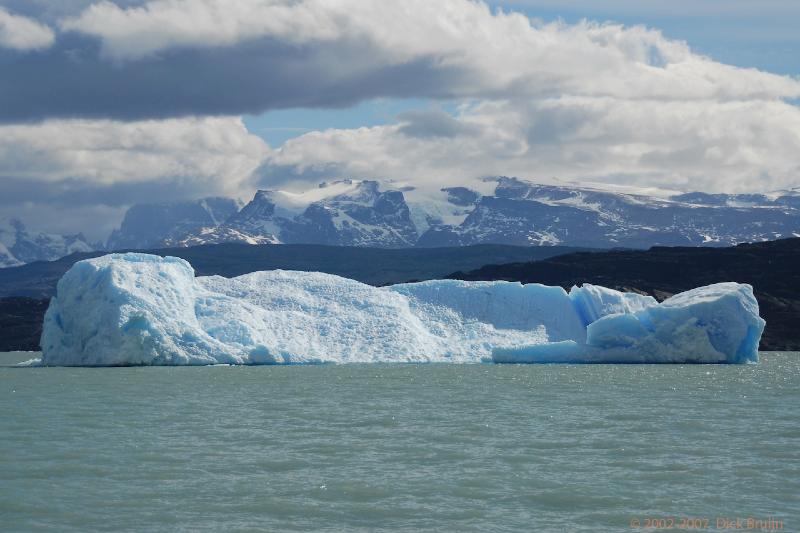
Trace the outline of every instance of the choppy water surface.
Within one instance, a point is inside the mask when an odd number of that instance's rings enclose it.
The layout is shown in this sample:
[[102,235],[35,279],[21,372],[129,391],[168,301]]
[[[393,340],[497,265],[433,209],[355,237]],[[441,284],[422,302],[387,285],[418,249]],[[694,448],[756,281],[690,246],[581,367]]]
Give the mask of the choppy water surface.
[[[11,531],[234,531],[238,530],[391,531],[630,531],[633,520],[692,517],[709,519],[707,530],[720,531],[718,518],[782,519],[785,531],[800,531],[800,354],[769,353],[755,366],[616,366],[372,365],[342,366],[72,369],[68,368],[0,368],[0,529]],[[1,362],[27,358],[7,355]]]

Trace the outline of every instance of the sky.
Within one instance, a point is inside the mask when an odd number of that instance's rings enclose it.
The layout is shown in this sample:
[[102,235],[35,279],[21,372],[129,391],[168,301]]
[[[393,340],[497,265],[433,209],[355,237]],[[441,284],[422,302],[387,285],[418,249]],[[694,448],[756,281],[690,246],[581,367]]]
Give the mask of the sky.
[[511,175],[539,182],[570,181],[715,192],[760,192],[800,186],[800,3],[795,0],[674,0],[670,2],[615,0],[514,0],[485,2],[457,0],[0,0],[0,216],[17,216],[33,229],[63,233],[82,231],[95,240],[104,239],[132,203],[183,200],[218,194],[247,200],[257,188],[303,189],[336,178],[369,178],[425,190],[472,183],[485,176]]

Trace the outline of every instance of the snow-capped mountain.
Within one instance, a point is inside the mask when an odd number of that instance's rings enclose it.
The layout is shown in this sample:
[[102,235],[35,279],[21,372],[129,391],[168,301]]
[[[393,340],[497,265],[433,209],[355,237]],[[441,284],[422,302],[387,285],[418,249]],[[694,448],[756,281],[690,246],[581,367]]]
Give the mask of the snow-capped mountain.
[[0,268],[16,266],[35,261],[50,261],[77,252],[87,252],[96,249],[96,245],[90,244],[82,234],[68,235],[62,235],[30,232],[19,219],[11,218],[0,220]]
[[477,244],[486,242],[525,245],[553,245],[557,244],[594,247],[649,247],[655,245],[727,245],[796,236],[800,233],[800,197],[787,194],[779,196],[755,195],[712,195],[701,193],[689,193],[662,198],[634,193],[603,190],[585,187],[539,185],[513,178],[498,178],[494,195],[482,197],[472,212],[458,225],[433,228],[420,237],[419,245],[432,246]]
[[233,199],[213,197],[187,202],[140,204],[134,205],[127,212],[119,229],[112,232],[107,243],[107,248],[111,250],[126,249],[142,249],[153,248],[192,232],[200,232],[202,228],[217,227],[238,212],[240,205]]
[[[176,208],[136,206],[130,212],[113,242],[127,242],[133,220],[148,213],[149,247],[160,234],[159,245],[188,246],[226,242],[261,243],[304,243],[377,247],[454,246],[490,243],[524,245],[563,245],[597,247],[649,247],[655,245],[723,245],[800,236],[800,192],[793,190],[767,194],[736,195],[696,193],[655,195],[618,188],[603,188],[578,185],[541,185],[514,178],[492,178],[493,189],[482,194],[469,187],[450,187],[431,192],[410,188],[392,188],[375,181],[346,180],[321,184],[318,188],[300,193],[270,190],[258,191],[249,203],[220,223],[212,224],[205,218],[176,216]],[[178,224],[153,216],[152,210],[170,215]]]
[[279,243],[299,243],[378,247],[413,247],[418,239],[418,230],[411,218],[410,211],[402,192],[397,190],[381,191],[379,182],[345,180],[331,183],[323,183],[318,188],[302,193],[262,190],[240,211],[216,228],[204,228],[166,242],[171,245],[190,245],[200,243],[235,242],[256,243],[268,242]]

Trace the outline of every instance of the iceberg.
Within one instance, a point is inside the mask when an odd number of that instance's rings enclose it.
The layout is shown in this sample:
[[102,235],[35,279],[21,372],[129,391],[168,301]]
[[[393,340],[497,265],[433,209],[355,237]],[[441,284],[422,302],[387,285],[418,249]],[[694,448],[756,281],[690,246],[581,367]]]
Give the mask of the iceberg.
[[62,277],[45,316],[41,341],[43,365],[84,366],[348,363],[389,362],[445,362],[466,363],[488,361],[507,363],[584,362],[670,362],[735,363],[756,362],[758,342],[764,326],[750,285],[723,283],[679,294],[659,304],[654,298],[586,284],[569,290],[536,284],[443,280],[375,287],[330,274],[273,270],[228,279],[218,276],[196,277],[190,263],[178,258],[126,253],[79,261]]

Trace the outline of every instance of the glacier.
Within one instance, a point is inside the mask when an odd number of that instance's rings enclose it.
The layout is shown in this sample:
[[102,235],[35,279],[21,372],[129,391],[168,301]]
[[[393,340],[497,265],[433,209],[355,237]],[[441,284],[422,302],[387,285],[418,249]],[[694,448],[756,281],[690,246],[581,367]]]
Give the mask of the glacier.
[[586,284],[569,290],[536,284],[440,280],[376,287],[330,274],[274,270],[227,278],[218,276],[196,277],[190,263],[178,258],[126,252],[77,262],[61,279],[44,319],[41,343],[43,351],[41,365],[86,366],[417,362],[580,363],[584,362],[707,363],[745,363],[758,361],[758,344],[764,326],[750,285],[722,283],[681,293],[660,303],[650,297]]

